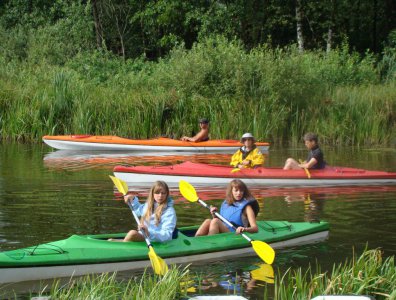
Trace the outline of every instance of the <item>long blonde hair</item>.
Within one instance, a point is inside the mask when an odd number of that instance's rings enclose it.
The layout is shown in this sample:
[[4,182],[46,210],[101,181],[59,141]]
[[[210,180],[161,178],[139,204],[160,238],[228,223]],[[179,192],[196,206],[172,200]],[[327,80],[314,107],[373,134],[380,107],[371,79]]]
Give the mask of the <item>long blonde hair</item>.
[[235,187],[243,191],[243,198],[247,199],[245,200],[250,200],[254,199],[254,198],[246,185],[243,181],[238,179],[234,179],[228,184],[226,192],[226,203],[227,201],[228,205],[231,205],[236,202],[235,201],[235,200],[232,193],[232,189]]
[[[147,209],[145,213],[142,217],[142,221],[145,220],[148,222],[150,221],[150,218],[153,213],[155,214],[156,223],[157,227],[160,222],[163,211],[166,209],[168,202],[169,192],[169,188],[167,184],[163,181],[156,181],[151,188],[147,199]],[[155,202],[154,198],[154,194],[160,190],[165,191],[166,193],[166,201],[158,205],[154,212],[154,206]]]

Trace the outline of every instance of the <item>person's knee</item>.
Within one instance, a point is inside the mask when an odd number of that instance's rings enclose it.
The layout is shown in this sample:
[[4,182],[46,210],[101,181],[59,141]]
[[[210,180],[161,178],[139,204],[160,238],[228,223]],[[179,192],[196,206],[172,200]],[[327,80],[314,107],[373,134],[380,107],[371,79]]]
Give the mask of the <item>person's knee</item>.
[[218,218],[214,218],[213,221],[214,222],[218,224],[221,224],[223,222]]
[[130,230],[127,234],[126,236],[126,240],[132,240],[139,235],[138,231],[134,230]]
[[222,222],[220,219],[216,218],[215,218],[211,220],[211,226],[214,226],[219,227]]
[[285,163],[284,168],[284,170],[287,170],[292,168],[295,164],[295,160],[292,158],[288,158]]

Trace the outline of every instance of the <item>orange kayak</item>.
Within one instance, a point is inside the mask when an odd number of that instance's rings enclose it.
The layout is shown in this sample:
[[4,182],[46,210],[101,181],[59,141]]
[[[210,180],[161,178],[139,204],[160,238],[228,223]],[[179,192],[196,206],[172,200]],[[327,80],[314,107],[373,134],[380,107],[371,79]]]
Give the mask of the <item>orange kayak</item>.
[[[114,136],[73,135],[64,135],[62,136],[44,136],[43,141],[48,145],[56,149],[67,150],[107,150],[114,151],[131,150],[170,151],[180,151],[203,152],[227,152],[232,153],[238,149],[243,145],[237,140],[211,140],[203,142],[190,142],[167,138],[143,139],[131,139]],[[257,142],[256,145],[263,151],[268,151],[269,143],[263,142]]]

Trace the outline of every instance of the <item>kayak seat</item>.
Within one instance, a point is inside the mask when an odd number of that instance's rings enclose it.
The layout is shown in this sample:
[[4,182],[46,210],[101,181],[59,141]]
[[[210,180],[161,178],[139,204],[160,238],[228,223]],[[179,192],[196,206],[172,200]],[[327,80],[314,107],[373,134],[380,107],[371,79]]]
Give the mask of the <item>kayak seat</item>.
[[182,231],[181,231],[183,235],[187,236],[188,237],[195,237],[196,232],[198,228],[198,227],[195,228],[185,229]]
[[175,228],[172,234],[172,239],[177,239],[179,230],[175,227]]

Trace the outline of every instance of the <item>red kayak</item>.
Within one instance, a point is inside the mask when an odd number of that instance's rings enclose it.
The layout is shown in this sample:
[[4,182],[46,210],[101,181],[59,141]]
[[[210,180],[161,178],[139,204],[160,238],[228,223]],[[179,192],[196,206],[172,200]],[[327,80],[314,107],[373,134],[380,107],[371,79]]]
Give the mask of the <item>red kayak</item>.
[[257,185],[280,186],[327,186],[350,185],[373,185],[396,184],[396,173],[377,171],[372,171],[361,169],[342,167],[328,166],[324,169],[318,170],[309,170],[309,179],[308,174],[305,170],[284,170],[280,168],[269,168],[261,167],[253,169],[235,169],[229,166],[187,162],[179,164],[164,166],[134,166],[130,167],[122,166],[116,166],[114,169],[115,176],[127,182],[130,186],[135,185],[150,185],[157,180],[162,180],[172,185],[176,184],[181,180],[185,180],[195,185],[224,185],[229,183],[233,179],[242,179],[246,184]]

